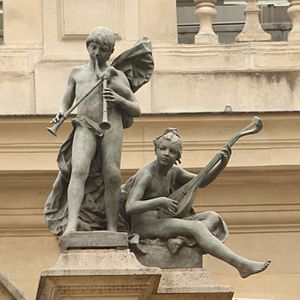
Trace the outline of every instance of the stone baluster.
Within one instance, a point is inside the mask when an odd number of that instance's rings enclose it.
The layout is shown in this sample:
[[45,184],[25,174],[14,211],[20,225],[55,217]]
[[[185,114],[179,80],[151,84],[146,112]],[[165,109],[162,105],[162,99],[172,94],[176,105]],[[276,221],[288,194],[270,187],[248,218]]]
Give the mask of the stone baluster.
[[195,44],[217,44],[218,42],[218,37],[214,31],[213,32],[212,24],[213,20],[217,14],[216,8],[215,7],[217,0],[194,0],[194,1],[196,5],[195,15],[200,25],[200,29],[198,33],[196,34],[195,39]]
[[247,0],[247,6],[244,12],[246,19],[245,25],[242,31],[236,38],[236,42],[240,42],[261,41],[267,41],[271,40],[271,35],[265,32],[261,26],[259,19],[259,14],[261,10],[260,9],[257,4],[257,0]]
[[288,41],[300,41],[300,0],[290,0],[290,5],[287,11],[290,18],[291,18],[293,25],[292,30],[289,32],[288,37]]

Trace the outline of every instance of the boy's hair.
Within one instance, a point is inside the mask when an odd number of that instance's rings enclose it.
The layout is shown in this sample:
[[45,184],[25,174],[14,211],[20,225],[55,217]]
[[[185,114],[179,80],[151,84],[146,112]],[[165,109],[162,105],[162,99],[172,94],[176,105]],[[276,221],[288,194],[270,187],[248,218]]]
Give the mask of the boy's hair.
[[177,160],[180,164],[181,163],[180,158],[181,160],[182,148],[183,148],[182,141],[177,129],[175,128],[167,128],[162,135],[159,136],[153,139],[153,141],[155,148],[155,153],[157,148],[163,139],[165,139],[171,141],[177,145],[178,147],[178,156]]
[[108,28],[104,26],[100,26],[93,29],[87,38],[86,43],[86,47],[88,47],[91,42],[99,42],[104,44],[109,47],[111,53],[113,53],[115,44],[115,37],[113,32]]

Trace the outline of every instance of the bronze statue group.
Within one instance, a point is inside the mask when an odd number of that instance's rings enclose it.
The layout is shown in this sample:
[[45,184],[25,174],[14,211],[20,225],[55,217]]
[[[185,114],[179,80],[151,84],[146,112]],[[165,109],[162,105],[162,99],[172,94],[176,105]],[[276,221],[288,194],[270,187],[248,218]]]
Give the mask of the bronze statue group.
[[[122,186],[120,167],[123,136],[123,129],[132,126],[133,118],[139,116],[141,112],[138,102],[134,94],[141,86],[150,80],[154,65],[152,57],[150,40],[142,39],[132,48],[124,52],[109,66],[108,61],[114,50],[115,40],[113,32],[105,27],[96,27],[87,38],[86,45],[90,60],[89,64],[73,68],[70,73],[65,94],[57,115],[52,121],[54,125],[62,122],[70,113],[74,105],[77,107],[77,116],[72,120],[73,130],[59,151],[58,160],[59,172],[45,206],[45,214],[48,225],[52,233],[58,236],[65,236],[74,231],[106,230],[111,231],[125,230],[137,234],[142,239],[160,238],[174,240],[181,236],[193,239],[203,251],[226,262],[235,267],[243,278],[262,271],[269,265],[269,261],[260,262],[249,260],[235,253],[224,244],[228,234],[227,226],[216,212],[205,212],[197,213],[192,209],[192,205],[195,189],[207,187],[227,165],[231,155],[231,143],[225,145],[209,168],[204,170],[200,177],[183,169],[179,166],[182,150],[182,141],[177,130],[173,128],[168,128],[154,140],[156,159],[144,166]],[[184,196],[189,192],[188,200],[181,200],[181,196],[171,197],[180,187],[185,187]],[[109,126],[98,126],[103,121]]]

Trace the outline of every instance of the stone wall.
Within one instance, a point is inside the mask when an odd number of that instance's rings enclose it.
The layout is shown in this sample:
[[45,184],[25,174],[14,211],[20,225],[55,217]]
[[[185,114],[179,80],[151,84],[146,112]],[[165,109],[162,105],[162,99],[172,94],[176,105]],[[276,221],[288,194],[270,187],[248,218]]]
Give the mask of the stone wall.
[[43,206],[57,172],[56,155],[60,145],[70,130],[69,121],[62,127],[56,139],[44,130],[61,101],[70,69],[74,66],[86,63],[88,59],[84,41],[90,29],[98,25],[107,25],[113,29],[117,38],[116,52],[114,57],[132,45],[139,38],[145,35],[152,39],[155,68],[152,80],[137,93],[144,114],[125,134],[122,164],[123,181],[143,165],[154,158],[152,139],[167,127],[178,127],[184,142],[183,167],[195,172],[205,165],[235,132],[247,125],[254,114],[258,114],[264,122],[264,129],[260,134],[245,138],[236,144],[230,164],[220,178],[210,187],[200,192],[195,204],[197,210],[216,210],[224,216],[232,234],[227,244],[241,254],[257,260],[270,258],[273,262],[266,272],[246,280],[241,280],[234,270],[213,258],[205,257],[205,265],[213,274],[217,282],[234,286],[236,297],[279,300],[298,300],[299,288],[299,232],[300,124],[300,72],[300,48],[297,42],[254,42],[206,45],[177,45],[176,0],[56,0],[4,0],[4,44],[0,46],[0,116],[0,270],[10,275],[14,283],[24,292],[28,299],[34,299],[41,270],[52,266],[57,259],[59,252],[56,239],[50,235],[43,218]]

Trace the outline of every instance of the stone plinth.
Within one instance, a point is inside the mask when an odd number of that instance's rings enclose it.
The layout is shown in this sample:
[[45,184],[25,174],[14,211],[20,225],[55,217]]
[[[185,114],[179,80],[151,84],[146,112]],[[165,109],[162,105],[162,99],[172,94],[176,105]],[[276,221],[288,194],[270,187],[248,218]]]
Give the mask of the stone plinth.
[[196,246],[191,247],[183,246],[176,254],[172,254],[168,248],[164,245],[146,245],[140,244],[139,247],[144,253],[137,251],[133,251],[137,258],[140,263],[146,266],[152,266],[164,269],[185,268],[202,268],[202,254],[200,248]]
[[231,300],[233,296],[233,290],[231,287],[218,285],[214,282],[210,276],[210,274],[207,270],[198,268],[200,269],[182,269],[162,270],[162,275],[157,293],[149,298],[149,300],[165,300],[169,299],[176,300],[189,300],[187,299],[196,300]]
[[127,250],[103,249],[96,249],[86,250],[73,250],[67,251],[61,254],[55,266],[42,272],[36,299],[37,300],[78,299],[110,299],[115,300],[128,299],[139,300],[148,299],[150,295],[156,291],[160,278],[160,270],[156,268],[149,268],[139,264],[134,255]]
[[120,232],[104,231],[90,231],[92,232],[84,231],[79,231],[77,232],[72,232],[67,235],[60,238],[59,241],[59,245],[62,251],[73,249],[109,249],[113,248],[118,249],[128,249],[128,237],[127,233]]
[[[184,300],[188,299],[207,300],[231,300],[233,292],[231,288],[216,285],[206,270],[193,266],[202,264],[202,254],[197,247],[182,247],[173,257],[165,245],[141,245],[140,254],[144,251],[148,261],[138,258],[145,263],[149,263],[150,268],[139,263],[135,255],[126,248],[128,241],[126,233],[120,233],[104,231],[95,231],[93,232],[76,232],[68,234],[60,239],[61,249],[69,249],[61,253],[55,265],[51,268],[42,272],[37,293],[36,300],[55,300],[59,299],[72,300],[80,299],[85,300],[107,299],[116,300],[163,300],[172,299]],[[162,256],[160,266],[174,269],[161,269],[153,267],[153,259]],[[186,268],[187,264],[192,262],[193,268]],[[194,256],[198,252],[194,260],[189,260],[188,257]],[[185,264],[185,268],[175,267]]]

